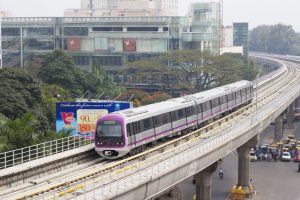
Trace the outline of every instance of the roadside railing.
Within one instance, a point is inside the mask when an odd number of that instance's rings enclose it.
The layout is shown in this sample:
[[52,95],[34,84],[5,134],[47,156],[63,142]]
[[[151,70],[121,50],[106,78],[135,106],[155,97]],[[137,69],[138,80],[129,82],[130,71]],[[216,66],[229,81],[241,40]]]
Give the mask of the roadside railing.
[[71,136],[64,138],[55,140],[31,146],[2,153],[0,153],[0,169],[3,169],[14,166],[34,160],[67,151],[81,147],[93,143],[95,137],[91,136]]

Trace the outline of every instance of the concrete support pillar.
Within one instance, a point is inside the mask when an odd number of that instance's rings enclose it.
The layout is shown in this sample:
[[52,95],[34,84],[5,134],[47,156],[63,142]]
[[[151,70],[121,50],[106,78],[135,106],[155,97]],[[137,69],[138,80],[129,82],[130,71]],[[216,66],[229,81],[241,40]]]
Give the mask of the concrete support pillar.
[[212,177],[213,173],[215,172],[218,166],[218,162],[216,162],[200,172],[194,176],[194,177],[196,181],[196,199],[199,200],[211,200],[211,195]]
[[294,119],[294,111],[293,113],[294,104],[292,103],[287,109],[287,116],[286,120],[287,128],[294,128],[294,123],[293,125]]
[[283,119],[282,115],[279,115],[275,120],[275,135],[274,137],[276,141],[277,139],[277,141],[281,139],[282,139],[283,135]]
[[295,100],[294,104],[296,105],[293,107],[297,108],[300,108],[300,97],[299,97]]
[[250,157],[250,150],[257,145],[258,139],[258,135],[257,135],[252,138],[246,143],[238,148],[237,150],[239,155],[238,158],[238,186],[247,187],[249,183],[249,175]]

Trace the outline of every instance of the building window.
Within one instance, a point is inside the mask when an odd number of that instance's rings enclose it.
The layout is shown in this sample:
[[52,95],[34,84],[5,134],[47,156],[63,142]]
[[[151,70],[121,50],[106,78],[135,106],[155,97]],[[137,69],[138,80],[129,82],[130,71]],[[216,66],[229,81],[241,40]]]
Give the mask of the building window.
[[45,40],[39,39],[27,39],[23,41],[24,45],[23,43],[24,47],[24,49],[37,50],[53,50],[54,48],[54,41]]
[[32,36],[45,35],[54,35],[54,28],[48,27],[40,27],[38,28],[28,28],[27,31],[28,36]]
[[20,28],[2,28],[1,32],[2,34],[2,36],[20,36]]
[[97,32],[121,32],[123,31],[123,27],[94,27],[93,26],[92,31]]
[[73,59],[76,65],[85,65],[85,66],[89,65],[89,57],[87,56],[73,56]]
[[169,28],[167,27],[163,27],[163,32],[168,32],[169,30]]
[[94,57],[93,58],[93,63],[94,65],[107,66],[121,66],[122,64],[122,57],[120,56],[96,56]]
[[86,27],[65,27],[64,30],[64,35],[67,36],[87,36],[88,34],[88,28]]
[[133,31],[132,32],[134,31],[141,32],[145,31],[143,32],[158,32],[158,27],[127,27],[127,31],[129,32]]

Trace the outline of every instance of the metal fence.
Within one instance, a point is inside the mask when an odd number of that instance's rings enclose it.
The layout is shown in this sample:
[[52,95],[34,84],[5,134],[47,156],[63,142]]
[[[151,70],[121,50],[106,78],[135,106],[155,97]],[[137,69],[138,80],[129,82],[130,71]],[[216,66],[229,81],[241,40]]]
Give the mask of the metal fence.
[[27,147],[6,152],[0,154],[0,169],[3,169],[17,165],[34,160],[63,152],[84,146],[93,143],[94,139],[94,137],[88,136],[72,136],[68,137],[39,144]]

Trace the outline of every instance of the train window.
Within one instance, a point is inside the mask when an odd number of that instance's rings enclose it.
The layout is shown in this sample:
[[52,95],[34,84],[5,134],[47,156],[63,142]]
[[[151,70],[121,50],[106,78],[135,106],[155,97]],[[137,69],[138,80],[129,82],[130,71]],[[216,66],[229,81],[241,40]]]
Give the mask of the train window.
[[191,112],[190,107],[186,108],[185,109],[186,116],[191,116]]
[[153,116],[154,124],[156,127],[159,125],[160,121],[158,116],[155,116],[154,118]]
[[131,136],[132,135],[131,126],[130,125],[132,124],[127,124],[126,128],[127,126],[127,136]]
[[173,122],[177,120],[177,118],[176,111],[173,111],[172,113],[171,111],[172,119]]
[[181,109],[177,111],[178,117],[180,119],[184,118],[185,116],[184,109]]
[[245,96],[246,92],[245,94],[245,89],[242,89],[241,92],[241,96]]
[[144,119],[143,122],[144,127],[144,131],[147,130],[151,129],[152,128],[152,124],[150,118],[146,119]]
[[195,113],[195,107],[193,106],[190,107],[191,111],[191,115],[194,115]]
[[135,132],[134,130],[135,134],[137,134],[141,132],[141,124],[140,123],[142,122],[139,121],[137,122],[134,123],[134,128]]
[[226,104],[226,96],[223,96],[219,98],[220,100],[220,105]]
[[197,111],[198,114],[203,112],[202,111],[201,105],[200,103],[197,107],[198,111],[197,109],[198,113]]
[[166,124],[170,122],[169,113],[165,114],[160,115],[160,117],[161,125]]
[[234,98],[232,93],[230,94],[228,94],[227,97],[228,102],[232,101]]
[[211,109],[210,102],[210,101],[203,103],[202,106],[202,110],[203,112],[207,111]]
[[206,108],[207,110],[211,110],[211,105],[209,100],[208,102],[204,103],[206,104]]
[[240,91],[239,91],[235,93],[236,99],[237,99],[241,97],[241,95]]
[[219,99],[218,98],[216,99],[211,100],[212,108],[218,107],[219,105]]

